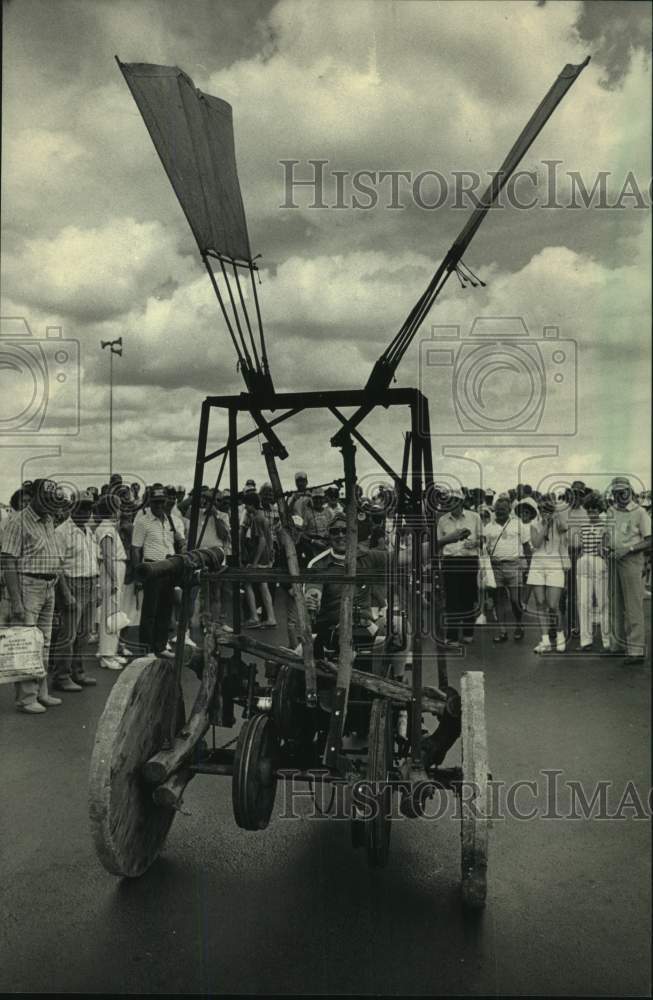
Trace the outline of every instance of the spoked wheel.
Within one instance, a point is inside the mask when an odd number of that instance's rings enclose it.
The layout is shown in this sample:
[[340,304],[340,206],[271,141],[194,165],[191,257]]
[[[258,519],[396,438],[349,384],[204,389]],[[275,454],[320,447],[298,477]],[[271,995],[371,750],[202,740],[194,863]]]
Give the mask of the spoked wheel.
[[461,808],[462,820],[461,831],[462,853],[462,892],[464,905],[471,908],[482,908],[485,904],[487,889],[486,883],[488,844],[487,798],[488,784],[488,757],[484,699],[484,676],[482,672],[466,672],[461,676],[462,754],[462,793]]
[[375,699],[372,704],[370,716],[367,780],[375,787],[374,815],[369,819],[364,820],[365,844],[368,862],[371,867],[384,867],[387,863],[391,828],[392,788],[385,784],[391,775],[394,739],[392,729],[392,714],[390,702],[384,699]]
[[180,691],[175,689],[175,673],[169,661],[149,657],[136,660],[123,671],[113,687],[99,721],[91,760],[89,780],[89,813],[92,837],[98,857],[108,871],[118,876],[138,877],[147,870],[159,854],[175,816],[175,810],[155,804],[152,798],[153,788],[141,776],[141,766],[162,748],[168,731],[167,713],[175,710],[178,730],[184,725],[183,699]]
[[267,827],[272,813],[276,794],[279,742],[273,719],[268,714],[257,714],[244,723],[240,732],[235,753],[232,783],[232,802],[235,821],[240,828],[248,830],[260,830]]

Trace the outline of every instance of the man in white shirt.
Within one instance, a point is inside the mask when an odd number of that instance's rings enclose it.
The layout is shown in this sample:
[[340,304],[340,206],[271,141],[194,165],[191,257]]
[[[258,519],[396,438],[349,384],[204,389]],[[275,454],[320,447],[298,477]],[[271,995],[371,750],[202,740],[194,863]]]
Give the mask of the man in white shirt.
[[524,631],[522,625],[522,611],[520,601],[520,586],[524,562],[523,551],[524,530],[521,521],[511,514],[511,505],[508,499],[499,500],[495,504],[495,520],[484,525],[483,532],[487,552],[491,561],[497,592],[497,616],[502,631],[492,640],[497,644],[507,641],[508,603],[510,604],[515,625],[514,639],[518,641],[524,639]]
[[82,645],[92,631],[97,607],[100,601],[99,584],[99,555],[97,543],[89,524],[94,502],[93,495],[84,493],[74,504],[69,518],[55,528],[55,535],[61,556],[63,571],[57,583],[56,604],[60,614],[60,623],[51,648],[51,662],[53,669],[53,686],[59,690],[69,692],[81,691],[83,687],[96,685],[96,679],[85,672],[82,655]]
[[[175,539],[182,540],[165,510],[166,494],[164,488],[152,488],[149,498],[150,509],[134,521],[132,540],[132,557],[135,567],[142,562],[157,562],[175,554]],[[174,599],[174,586],[168,577],[150,577],[143,587],[143,600],[141,610],[139,637],[140,643],[159,656],[173,656],[168,643],[170,624]]]
[[461,490],[454,490],[449,495],[449,512],[442,514],[437,523],[438,546],[441,551],[445,594],[446,618],[448,622],[447,640],[456,645],[460,626],[463,633],[463,643],[473,642],[474,621],[478,613],[478,584],[479,554],[481,543],[481,522],[478,514],[463,507],[464,496]]

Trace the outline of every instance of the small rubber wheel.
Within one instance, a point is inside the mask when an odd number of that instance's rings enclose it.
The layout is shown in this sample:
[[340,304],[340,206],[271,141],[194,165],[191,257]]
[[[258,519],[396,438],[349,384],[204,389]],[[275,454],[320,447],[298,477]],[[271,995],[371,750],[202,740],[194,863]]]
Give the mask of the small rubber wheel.
[[232,780],[232,802],[235,821],[240,828],[248,830],[261,830],[267,827],[271,816],[276,795],[279,742],[274,723],[268,714],[256,714],[244,723],[240,732],[234,758],[234,768]]
[[368,754],[367,781],[375,789],[373,818],[363,820],[368,864],[372,867],[383,867],[387,864],[391,829],[392,789],[387,783],[392,771],[394,738],[392,728],[392,714],[390,701],[383,699],[374,699],[371,708],[368,742],[369,750]]

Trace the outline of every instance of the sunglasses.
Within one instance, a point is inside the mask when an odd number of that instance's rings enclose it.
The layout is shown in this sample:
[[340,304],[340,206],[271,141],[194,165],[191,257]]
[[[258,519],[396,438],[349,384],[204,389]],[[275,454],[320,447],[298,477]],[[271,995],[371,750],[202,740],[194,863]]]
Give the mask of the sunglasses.
[[336,536],[340,535],[345,537],[347,533],[347,528],[336,528],[329,531],[330,536]]

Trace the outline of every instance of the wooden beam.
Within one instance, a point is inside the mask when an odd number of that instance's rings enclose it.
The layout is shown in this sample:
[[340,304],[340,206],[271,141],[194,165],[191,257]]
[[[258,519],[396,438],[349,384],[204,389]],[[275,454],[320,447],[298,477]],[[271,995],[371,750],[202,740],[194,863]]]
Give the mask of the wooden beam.
[[[272,447],[266,441],[262,448],[273,493],[278,506],[281,523],[278,536],[284,550],[290,572],[294,575],[299,576],[299,564],[296,549],[292,535],[293,525],[288,506],[281,484]],[[292,584],[292,594],[296,608],[303,659],[306,675],[306,697],[307,705],[312,708],[317,707],[317,686],[311,626],[302,587],[298,584]]]
[[[218,638],[218,645],[233,647],[279,664],[286,664],[295,669],[304,670],[304,665],[301,655],[246,636],[234,635]],[[412,690],[408,686],[397,681],[379,677],[352,667],[351,683],[398,703],[409,704],[412,700]],[[426,686],[423,690],[423,706],[425,710],[438,715],[442,714],[447,695],[437,688]],[[318,675],[335,679],[337,675],[337,664],[318,658],[315,662]]]
[[[336,766],[340,753],[346,717],[354,654],[352,638],[353,628],[353,612],[356,589],[356,584],[353,582],[341,585],[339,620],[339,641],[338,666],[335,696],[324,757],[325,764],[332,768]],[[358,532],[355,453],[356,449],[352,443],[351,438],[348,434],[342,443],[346,497],[346,525],[347,529],[344,565],[345,575],[355,578],[357,564]]]
[[196,745],[206,732],[210,724],[209,711],[216,684],[218,672],[217,657],[211,657],[204,665],[200,687],[188,720],[180,735],[175,738],[171,748],[161,751],[148,760],[141,768],[142,775],[146,781],[154,785],[161,785],[190,757]]

